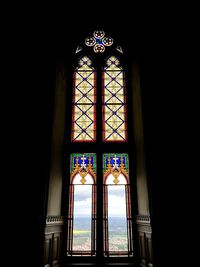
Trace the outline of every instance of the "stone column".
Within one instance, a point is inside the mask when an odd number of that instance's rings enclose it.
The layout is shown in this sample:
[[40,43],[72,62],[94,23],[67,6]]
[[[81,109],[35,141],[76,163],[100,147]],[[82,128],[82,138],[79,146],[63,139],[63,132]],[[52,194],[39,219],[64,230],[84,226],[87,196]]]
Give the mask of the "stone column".
[[132,101],[133,105],[133,122],[134,128],[135,146],[136,152],[135,150],[136,160],[135,164],[136,172],[135,170],[136,176],[137,195],[138,211],[138,215],[136,216],[137,234],[138,240],[137,240],[139,255],[139,263],[141,267],[149,266],[147,267],[153,266],[152,261],[152,256],[151,227],[149,206],[149,199],[147,178],[145,162],[144,137],[143,130],[142,107],[141,95],[140,76],[138,64],[134,64],[132,70],[132,87],[133,97]]
[[64,66],[57,66],[56,75],[56,84],[54,100],[53,124],[52,135],[51,161],[50,177],[49,184],[48,198],[47,211],[47,215],[61,215],[61,207],[62,185],[63,176],[62,161],[62,153],[64,138],[65,116],[65,104],[66,100],[65,91],[66,84]]
[[47,214],[45,232],[44,255],[44,266],[52,266],[56,267],[60,266],[62,243],[62,233],[63,229],[64,219],[61,215],[62,188],[63,180],[63,169],[62,165],[64,134],[65,120],[66,86],[65,71],[64,66],[58,64],[56,71],[56,85],[54,99],[53,125],[52,134],[51,161],[50,176],[48,192]]

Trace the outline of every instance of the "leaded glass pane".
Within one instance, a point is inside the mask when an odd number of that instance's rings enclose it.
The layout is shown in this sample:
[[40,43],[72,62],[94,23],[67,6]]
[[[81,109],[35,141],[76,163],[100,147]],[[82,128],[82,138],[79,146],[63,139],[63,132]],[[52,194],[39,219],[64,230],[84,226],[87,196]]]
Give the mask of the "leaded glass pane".
[[90,141],[94,140],[94,133],[95,129],[94,122],[94,113],[95,107],[91,105],[75,105],[74,108],[74,112],[73,116],[74,122],[74,130],[73,132],[74,140],[85,141]]
[[96,110],[96,72],[92,66],[92,61],[87,57],[85,56],[79,60],[79,63],[74,74],[74,90],[73,103],[72,126],[72,141],[96,141],[96,120],[95,116]]
[[126,140],[126,133],[124,117],[125,117],[124,105],[105,105],[104,108],[104,117],[105,121],[104,132],[104,137],[106,141],[121,141]]
[[103,86],[104,90],[103,97],[103,141],[127,141],[127,136],[126,105],[125,90],[124,73],[122,68],[120,65],[119,61],[116,57],[112,56],[106,61],[106,66],[104,67],[103,78]]

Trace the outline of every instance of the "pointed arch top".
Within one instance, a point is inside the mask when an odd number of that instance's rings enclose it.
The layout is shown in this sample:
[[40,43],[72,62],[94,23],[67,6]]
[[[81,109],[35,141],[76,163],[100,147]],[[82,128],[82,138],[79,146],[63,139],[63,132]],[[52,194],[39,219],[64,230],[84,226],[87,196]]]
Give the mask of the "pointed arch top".
[[79,58],[77,66],[76,65],[76,70],[81,71],[89,71],[94,70],[93,63],[91,59],[87,56],[81,56],[83,57]]
[[128,169],[129,167],[128,154],[104,154],[103,157],[104,167],[103,165],[104,173],[104,184],[129,184],[129,180]]
[[[72,154],[71,157],[71,184],[75,182],[81,184],[94,184],[96,180],[96,155],[94,154]],[[92,181],[93,179],[93,183]]]

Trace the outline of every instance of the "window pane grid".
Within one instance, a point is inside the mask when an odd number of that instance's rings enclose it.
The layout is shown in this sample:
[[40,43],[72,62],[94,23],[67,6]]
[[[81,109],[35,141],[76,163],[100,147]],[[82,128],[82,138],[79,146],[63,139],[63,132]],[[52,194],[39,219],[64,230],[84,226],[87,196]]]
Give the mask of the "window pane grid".
[[95,124],[96,116],[95,117],[96,110],[96,106],[94,105],[85,105],[87,104],[82,105],[78,104],[80,105],[74,105],[73,109],[72,120],[73,126],[72,134],[74,138],[74,141],[84,142],[87,141],[95,141],[96,135],[96,122]]

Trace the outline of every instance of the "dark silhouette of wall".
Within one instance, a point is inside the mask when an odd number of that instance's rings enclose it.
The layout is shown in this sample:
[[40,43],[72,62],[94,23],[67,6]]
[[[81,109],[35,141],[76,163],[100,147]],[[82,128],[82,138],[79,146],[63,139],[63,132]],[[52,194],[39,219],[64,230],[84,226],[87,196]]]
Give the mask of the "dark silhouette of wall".
[[[10,56],[8,82],[11,80],[12,87],[6,93],[6,110],[5,117],[7,136],[6,156],[8,173],[9,210],[12,220],[9,224],[11,236],[6,247],[7,257],[7,262],[20,262],[19,266],[38,266],[42,264],[44,229],[44,221],[46,193],[48,182],[50,163],[50,149],[52,129],[53,98],[55,85],[55,62],[64,54],[66,58],[71,57],[78,35],[81,39],[86,38],[82,29],[82,22],[75,24],[68,19],[54,25],[54,29],[51,24],[45,25],[28,24],[26,29],[24,23],[20,27],[14,26],[12,38],[16,38],[9,55]],[[123,45],[131,51],[131,46],[136,54],[136,59],[140,62],[141,70],[142,96],[143,105],[144,125],[145,149],[150,189],[152,215],[153,245],[155,266],[160,267],[172,261],[176,244],[173,238],[174,218],[178,204],[176,200],[178,196],[176,190],[179,179],[172,170],[174,166],[170,158],[174,148],[171,140],[173,128],[172,122],[173,94],[173,84],[170,84],[170,70],[173,70],[170,46],[170,37],[164,24],[161,31],[159,27],[151,21],[144,23],[145,17],[140,17],[124,19],[127,15],[123,14],[123,19],[115,24],[98,22],[88,23],[84,25],[89,33],[98,26],[110,31],[119,32],[124,41]]]

